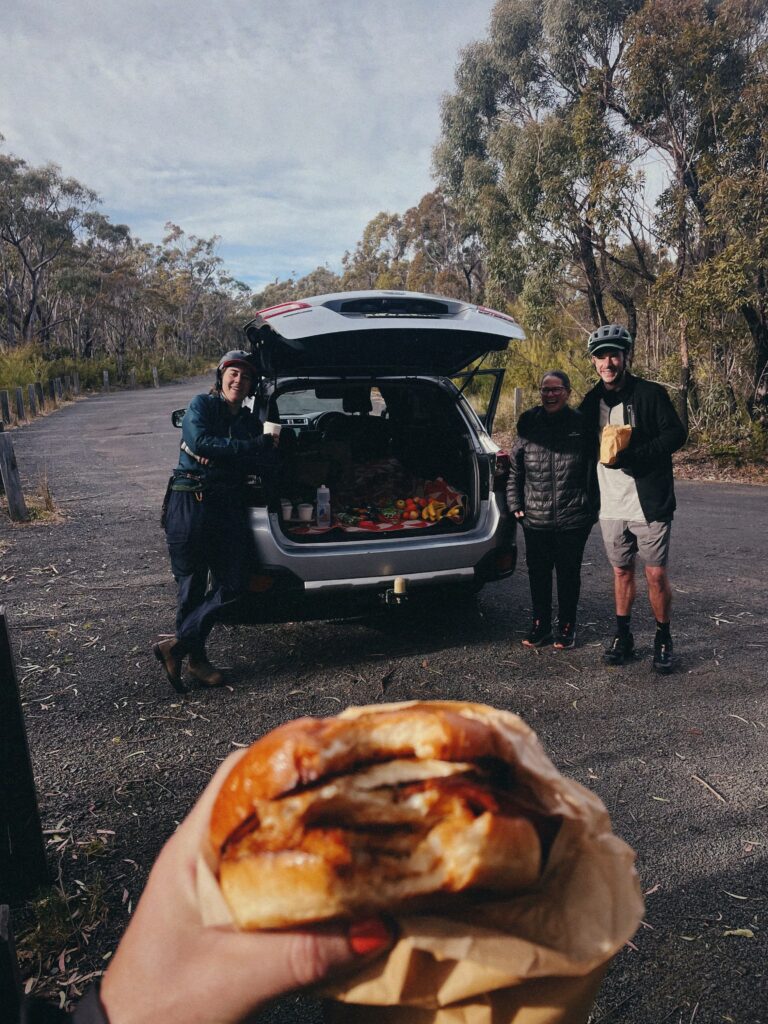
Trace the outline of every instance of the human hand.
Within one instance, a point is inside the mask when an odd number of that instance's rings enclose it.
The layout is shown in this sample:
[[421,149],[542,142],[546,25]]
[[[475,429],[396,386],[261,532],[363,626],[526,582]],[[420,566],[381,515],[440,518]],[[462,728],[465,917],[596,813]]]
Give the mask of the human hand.
[[158,1021],[183,1021],[187,1024],[238,1024],[246,1021],[266,1002],[289,991],[311,985],[353,966],[361,966],[391,946],[395,937],[379,918],[351,924],[297,929],[289,931],[245,933],[222,927],[205,927],[201,920],[196,897],[196,855],[207,834],[213,801],[225,777],[244,751],[227,757],[187,817],[163,848],[150,874],[145,890],[101,985],[101,999],[111,1024],[154,1024]]

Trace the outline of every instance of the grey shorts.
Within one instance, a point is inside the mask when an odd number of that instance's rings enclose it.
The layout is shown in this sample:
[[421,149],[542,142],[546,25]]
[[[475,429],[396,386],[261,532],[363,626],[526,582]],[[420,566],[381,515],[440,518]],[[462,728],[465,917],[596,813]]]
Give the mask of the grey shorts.
[[630,568],[634,563],[635,557],[638,553],[646,565],[656,567],[666,567],[669,555],[671,528],[671,521],[655,521],[648,523],[644,521],[630,521],[607,519],[600,519],[600,526],[607,556],[611,565],[616,568]]

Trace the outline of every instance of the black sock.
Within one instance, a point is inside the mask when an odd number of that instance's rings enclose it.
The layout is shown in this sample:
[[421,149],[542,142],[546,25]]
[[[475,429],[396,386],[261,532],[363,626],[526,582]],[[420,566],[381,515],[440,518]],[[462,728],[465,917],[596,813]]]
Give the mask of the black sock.
[[659,622],[657,619],[656,623],[657,629],[657,636],[661,639],[671,639],[670,626],[670,622]]
[[626,637],[630,632],[630,627],[631,615],[616,615],[617,632],[620,637]]

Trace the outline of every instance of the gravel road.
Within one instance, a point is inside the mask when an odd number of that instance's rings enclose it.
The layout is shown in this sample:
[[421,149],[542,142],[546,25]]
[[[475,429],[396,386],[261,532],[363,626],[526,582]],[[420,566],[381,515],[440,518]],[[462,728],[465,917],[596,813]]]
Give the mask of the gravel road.
[[[333,713],[350,703],[437,698],[480,700],[517,712],[534,728],[556,765],[604,799],[618,834],[635,848],[647,907],[644,925],[610,968],[593,1013],[594,1024],[767,1023],[768,710],[766,706],[768,486],[679,482],[671,569],[678,668],[670,678],[655,677],[650,668],[652,620],[641,582],[632,626],[643,657],[620,670],[601,665],[600,647],[613,631],[611,577],[596,532],[588,543],[583,579],[581,644],[574,652],[528,651],[519,645],[531,615],[525,571],[482,592],[475,608],[440,606],[440,614],[405,616],[396,626],[384,620],[216,628],[210,646],[211,659],[229,668],[230,687],[177,697],[162,678],[149,646],[154,633],[172,629],[175,596],[157,511],[178,442],[169,414],[203,388],[200,380],[155,390],[89,397],[12,433],[26,494],[46,482],[61,516],[20,526],[0,520],[0,597],[9,617],[50,860],[76,924],[55,917],[55,899],[13,909],[24,977],[40,992],[73,996],[113,950],[159,848],[226,753],[292,716]],[[308,999],[290,999],[266,1013],[263,1020],[312,1024],[320,1012]]]

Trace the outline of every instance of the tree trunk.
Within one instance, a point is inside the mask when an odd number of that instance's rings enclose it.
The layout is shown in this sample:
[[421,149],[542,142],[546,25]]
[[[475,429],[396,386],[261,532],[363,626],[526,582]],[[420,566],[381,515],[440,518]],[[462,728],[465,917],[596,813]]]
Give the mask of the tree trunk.
[[679,323],[680,330],[679,339],[679,348],[681,362],[679,404],[678,411],[682,422],[687,432],[689,428],[688,403],[688,398],[691,385],[691,374],[688,342],[687,321],[685,316],[681,316]]
[[753,392],[747,402],[747,407],[751,418],[764,423],[768,422],[768,325],[752,303],[742,306],[742,313],[748,325],[753,342],[754,360]]

